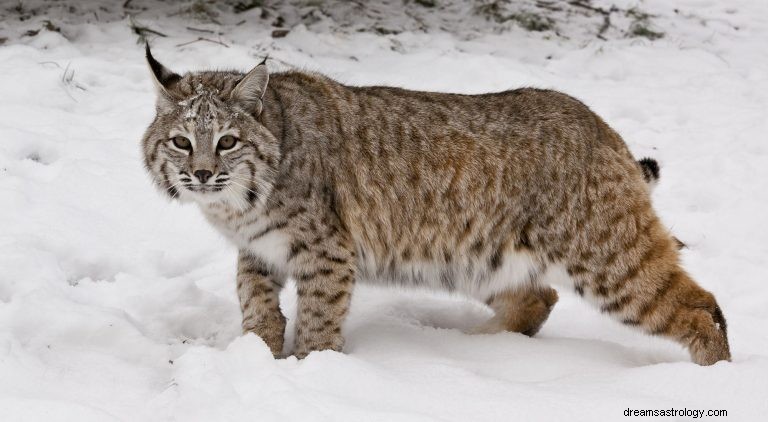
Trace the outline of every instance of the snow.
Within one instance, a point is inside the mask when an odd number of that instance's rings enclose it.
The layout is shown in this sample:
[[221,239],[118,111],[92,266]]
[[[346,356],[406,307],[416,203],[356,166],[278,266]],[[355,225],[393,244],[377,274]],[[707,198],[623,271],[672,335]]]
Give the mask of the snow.
[[[149,420],[372,421],[619,420],[625,409],[726,409],[730,420],[763,420],[768,412],[768,224],[764,223],[768,194],[768,3],[758,0],[674,2],[615,1],[624,8],[636,5],[655,14],[654,27],[665,32],[663,39],[628,38],[615,28],[599,41],[585,16],[558,21],[563,37],[506,24],[482,33],[482,20],[470,19],[462,26],[460,6],[421,12],[427,31],[397,13],[384,19],[397,33],[358,32],[349,8],[305,22],[300,11],[284,15],[294,26],[285,38],[272,38],[258,8],[234,16],[217,11],[217,25],[177,11],[183,6],[147,1],[130,8],[137,21],[169,36],[151,38],[156,58],[175,71],[215,68],[251,69],[268,52],[272,71],[293,67],[322,72],[348,83],[396,85],[414,89],[476,93],[526,86],[552,87],[582,99],[624,136],[636,156],[653,156],[662,164],[661,182],[654,194],[655,207],[673,233],[690,246],[682,255],[691,274],[717,297],[727,318],[733,361],[700,368],[678,345],[625,328],[588,307],[565,287],[549,321],[535,338],[509,333],[471,337],[461,333],[491,316],[487,307],[458,297],[358,286],[344,331],[347,341],[344,353],[319,352],[299,362],[294,358],[274,360],[263,342],[254,335],[242,336],[234,282],[236,251],[213,231],[196,209],[168,202],[154,190],[142,167],[139,140],[154,111],[154,92],[142,51],[118,2],[81,3],[71,14],[57,2],[26,2],[26,16],[3,4],[0,41],[0,368],[0,406],[3,420]],[[286,316],[294,317],[296,294],[289,288],[281,297]],[[61,29],[23,36],[25,30],[40,29],[47,18]],[[202,41],[176,47],[201,36],[226,44]],[[211,34],[188,30],[189,26],[215,31]]]

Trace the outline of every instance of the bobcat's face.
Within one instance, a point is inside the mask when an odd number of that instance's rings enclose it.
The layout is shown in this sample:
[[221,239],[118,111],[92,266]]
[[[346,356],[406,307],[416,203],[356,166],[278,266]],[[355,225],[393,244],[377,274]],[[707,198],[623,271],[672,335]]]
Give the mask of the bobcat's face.
[[261,99],[266,86],[266,67],[262,64],[245,76],[222,72],[207,72],[180,76],[171,72],[155,61],[148,51],[148,58],[158,86],[157,115],[144,136],[145,164],[157,185],[171,197],[206,204],[222,202],[240,209],[245,209],[265,200],[271,191],[280,157],[278,143],[272,134],[256,120],[261,110]]

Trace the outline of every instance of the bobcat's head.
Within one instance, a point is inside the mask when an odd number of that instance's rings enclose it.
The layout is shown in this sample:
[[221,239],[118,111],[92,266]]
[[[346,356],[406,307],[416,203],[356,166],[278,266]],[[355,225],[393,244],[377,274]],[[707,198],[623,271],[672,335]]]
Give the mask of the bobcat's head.
[[145,165],[157,186],[171,197],[202,204],[221,203],[245,210],[259,202],[263,203],[271,192],[280,158],[279,142],[259,121],[268,80],[267,67],[263,62],[246,74],[217,71],[188,73],[182,76],[173,72],[155,60],[147,45],[146,54],[157,91],[156,116],[144,135],[143,146]]

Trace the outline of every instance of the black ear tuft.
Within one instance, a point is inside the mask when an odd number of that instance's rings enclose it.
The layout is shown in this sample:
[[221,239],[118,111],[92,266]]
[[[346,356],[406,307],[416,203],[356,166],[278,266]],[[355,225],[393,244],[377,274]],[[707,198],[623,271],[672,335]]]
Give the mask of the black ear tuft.
[[163,88],[167,88],[181,79],[181,76],[171,71],[160,63],[152,56],[148,42],[145,45],[146,58],[148,63],[157,83]]

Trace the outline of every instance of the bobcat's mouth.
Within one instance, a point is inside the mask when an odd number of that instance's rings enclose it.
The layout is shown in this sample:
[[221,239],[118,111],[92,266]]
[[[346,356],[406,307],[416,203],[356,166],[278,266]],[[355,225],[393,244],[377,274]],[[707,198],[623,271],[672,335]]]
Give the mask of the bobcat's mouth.
[[185,188],[191,192],[200,193],[219,192],[223,190],[226,186],[225,184],[217,184],[215,185],[185,185]]

